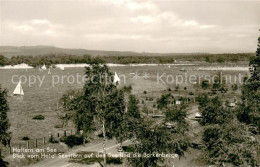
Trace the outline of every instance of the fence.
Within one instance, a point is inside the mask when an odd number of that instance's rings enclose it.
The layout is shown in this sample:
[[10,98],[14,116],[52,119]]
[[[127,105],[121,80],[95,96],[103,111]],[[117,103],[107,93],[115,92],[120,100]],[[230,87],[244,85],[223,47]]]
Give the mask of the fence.
[[73,130],[71,129],[69,130],[65,130],[61,132],[58,132],[54,134],[50,133],[48,137],[36,138],[26,141],[23,142],[10,144],[9,149],[9,154],[12,154],[14,150],[27,149],[32,149],[44,146],[45,145],[48,143],[51,136],[55,138],[59,139],[63,137],[65,137],[69,135],[73,135]]

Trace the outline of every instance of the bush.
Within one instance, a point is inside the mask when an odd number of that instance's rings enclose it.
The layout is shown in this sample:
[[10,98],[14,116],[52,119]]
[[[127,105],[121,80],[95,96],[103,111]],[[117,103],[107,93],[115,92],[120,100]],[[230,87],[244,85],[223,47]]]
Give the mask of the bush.
[[128,146],[122,146],[122,148],[124,151],[125,152],[134,152],[134,147]]
[[49,139],[49,143],[59,143],[59,141],[57,139],[56,141],[54,137],[51,133],[51,135]]
[[42,115],[37,115],[33,117],[33,119],[38,120],[44,120],[46,118]]
[[194,93],[193,92],[189,92],[189,95],[194,95]]
[[74,135],[69,135],[71,136],[64,137],[59,140],[62,142],[64,142],[67,146],[71,148],[76,145],[80,145],[83,144],[83,137],[81,134],[80,136]]
[[60,124],[56,125],[55,124],[55,128],[62,128],[62,125]]
[[147,91],[142,92],[145,94],[147,94]]
[[204,90],[209,88],[209,81],[207,80],[203,80],[201,84],[202,89],[204,89]]
[[178,91],[180,88],[178,84],[175,88],[175,91]]
[[22,137],[22,141],[23,140],[27,141],[31,139],[27,136],[23,136],[25,137]]
[[107,164],[122,164],[123,163],[120,158],[110,158],[110,156],[107,160]]
[[123,91],[128,92],[126,93],[131,93],[132,89],[132,86],[130,84],[129,86],[125,86],[123,87]]

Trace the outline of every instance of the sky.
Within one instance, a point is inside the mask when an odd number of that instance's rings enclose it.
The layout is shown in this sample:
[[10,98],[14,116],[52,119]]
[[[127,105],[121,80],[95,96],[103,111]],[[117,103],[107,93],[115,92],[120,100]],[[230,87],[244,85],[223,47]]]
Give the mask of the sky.
[[104,50],[123,51],[173,53],[226,53],[249,52],[255,52],[259,35],[260,23],[260,0],[33,0],[0,0],[0,46],[22,46],[45,45],[67,48],[79,48],[93,50]]

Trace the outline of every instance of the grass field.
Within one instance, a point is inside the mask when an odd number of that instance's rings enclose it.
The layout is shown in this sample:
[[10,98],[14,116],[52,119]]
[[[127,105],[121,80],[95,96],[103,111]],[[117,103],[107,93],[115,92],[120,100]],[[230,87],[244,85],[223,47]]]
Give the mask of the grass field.
[[[11,125],[10,131],[12,132],[12,144],[17,144],[21,143],[25,144],[25,141],[21,141],[22,137],[27,136],[31,139],[46,137],[51,133],[55,135],[59,132],[61,133],[65,130],[73,129],[73,126],[56,128],[61,125],[58,115],[62,112],[57,105],[60,98],[67,90],[82,88],[84,83],[71,82],[73,77],[76,78],[77,75],[84,76],[84,68],[66,68],[64,72],[56,68],[51,70],[52,74],[50,75],[47,74],[48,70],[41,72],[37,69],[19,70],[0,70],[1,79],[0,82],[2,88],[6,88],[9,90],[8,99],[10,110],[8,114]],[[172,65],[169,67],[168,65],[148,66],[135,66],[113,67],[110,68],[112,72],[117,72],[121,79],[123,83],[125,78],[125,83],[120,84],[119,87],[126,85],[132,85],[132,93],[136,95],[140,101],[140,106],[146,104],[151,109],[156,110],[155,105],[156,101],[165,90],[171,89],[171,93],[176,96],[181,96],[194,97],[199,93],[204,92],[199,88],[199,84],[185,83],[179,83],[179,91],[175,91],[176,85],[176,81],[172,81],[170,77],[179,75],[184,77],[197,76],[212,76],[218,74],[221,70],[224,75],[236,76],[240,74],[243,76],[248,75],[248,71],[236,67],[238,66],[247,69],[246,67],[248,62],[241,62],[238,64],[210,64],[197,62],[192,65]],[[30,76],[34,76],[38,78],[34,84],[27,82],[22,84],[25,95],[22,97],[17,97],[11,96],[16,84],[12,82],[12,76],[15,82],[19,82],[17,76],[24,76],[23,81]],[[223,100],[230,99],[235,96],[239,96],[240,92],[239,89],[235,92],[231,92],[231,84],[227,84],[229,92],[224,96]],[[35,120],[31,118],[39,114],[43,115],[46,118],[43,120]],[[60,77],[60,82],[53,84],[54,79],[58,79],[53,77]],[[218,70],[212,70],[212,67],[218,67]],[[162,76],[160,81],[158,83],[158,76]],[[229,67],[223,70],[219,67]],[[193,92],[195,95],[189,95],[189,92]],[[42,86],[39,79],[43,79]],[[68,78],[69,76],[73,76],[70,81]],[[200,70],[201,66],[205,69]],[[183,90],[185,86],[187,90]]]

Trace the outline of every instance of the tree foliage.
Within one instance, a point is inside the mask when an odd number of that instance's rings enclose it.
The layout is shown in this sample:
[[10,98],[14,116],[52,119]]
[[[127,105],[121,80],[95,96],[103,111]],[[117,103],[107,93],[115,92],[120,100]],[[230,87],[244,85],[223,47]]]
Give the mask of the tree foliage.
[[199,122],[203,125],[216,124],[221,124],[233,117],[233,115],[231,109],[229,108],[224,107],[221,100],[218,97],[210,98],[205,94],[201,94],[203,95],[199,95],[197,99],[198,99],[199,103],[199,109],[201,113],[202,117],[201,121]]
[[187,110],[185,105],[183,104],[181,105],[177,105],[169,107],[165,110],[165,120],[166,122],[170,122],[174,123],[174,127],[173,128],[175,133],[181,134],[185,134],[188,130],[189,127],[187,121],[185,119],[187,116]]
[[223,165],[223,163],[230,164],[237,166],[259,166],[260,162],[259,156],[260,150],[260,143],[258,138],[253,137],[249,130],[247,126],[241,123],[236,119],[231,119],[230,121],[222,124],[213,124],[205,127],[205,130],[203,134],[203,140],[205,148],[204,149],[204,158],[207,163],[212,164]]
[[167,108],[170,104],[174,103],[175,101],[174,97],[170,94],[172,93],[164,93],[166,94],[162,94],[161,96],[157,101],[157,105],[158,109],[163,109]]
[[260,151],[259,142],[259,137],[251,133],[248,126],[240,122],[236,117],[237,109],[232,109],[222,104],[222,101],[218,97],[210,98],[205,94],[198,97],[199,104],[199,108],[201,112],[202,116],[201,123],[204,127],[203,138],[203,160],[209,164],[214,164],[221,165],[226,164],[238,166],[238,165],[247,166],[249,165],[254,166],[258,166],[260,162],[260,158],[259,155]]
[[250,67],[251,75],[249,79],[245,82],[242,88],[242,102],[241,102],[238,114],[238,119],[241,121],[256,127],[258,127],[258,131],[260,131],[260,81],[260,36],[258,39],[258,47],[257,49],[255,58],[249,63]]
[[[9,145],[10,143],[10,132],[8,132],[8,130],[10,126],[9,120],[7,116],[7,113],[9,109],[8,103],[6,98],[7,96],[7,90],[2,90],[1,85],[0,88],[0,142],[5,146]],[[1,155],[1,149],[0,151],[0,165],[1,167],[5,167],[9,164],[7,162],[3,161],[3,157]]]
[[[134,153],[137,153],[141,155],[140,157],[130,158],[129,157],[128,162],[130,166],[139,167],[144,167],[148,166],[151,167],[155,167],[159,166],[163,164],[165,160],[165,158],[161,157],[157,157],[156,154],[177,154],[180,156],[184,155],[184,152],[188,149],[189,143],[187,139],[181,135],[176,133],[172,133],[165,128],[164,126],[160,125],[156,125],[156,126],[152,128],[149,126],[153,123],[149,121],[143,121],[143,122],[139,128],[136,132],[136,137],[134,149]],[[145,155],[151,155],[149,156],[144,157],[146,156]]]
[[91,66],[86,68],[86,73],[87,80],[83,89],[78,91],[71,91],[64,95],[61,100],[65,109],[70,112],[66,113],[63,119],[73,119],[75,124],[78,131],[83,129],[84,133],[91,132],[93,125],[93,119],[97,120],[102,123],[105,120],[105,126],[108,136],[106,137],[118,137],[122,132],[121,124],[123,119],[124,109],[124,94],[122,90],[118,90],[116,85],[113,84],[112,75],[107,66],[101,64],[97,61],[92,61]]

